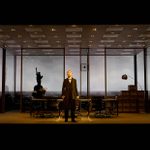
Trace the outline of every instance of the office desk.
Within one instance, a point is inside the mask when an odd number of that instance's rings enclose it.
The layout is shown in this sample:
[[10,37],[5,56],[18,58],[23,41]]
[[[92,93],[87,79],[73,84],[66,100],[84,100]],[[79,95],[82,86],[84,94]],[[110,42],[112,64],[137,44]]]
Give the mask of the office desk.
[[[84,102],[88,103],[88,107],[87,114],[88,112],[87,116],[89,117],[91,109],[92,109],[92,103],[91,99],[79,99],[75,101],[77,102],[76,105],[77,103],[76,107],[79,115],[81,116],[81,104]],[[60,116],[60,115],[63,109],[63,99],[57,99],[59,106],[58,104],[59,108],[59,118]],[[77,107],[78,107],[78,108],[77,109]]]
[[[38,99],[40,98],[33,98],[32,96],[30,104],[30,116],[32,116],[33,112],[37,112],[35,113],[37,114],[52,113],[51,109],[49,109],[50,105],[53,107],[57,107],[55,108],[58,109],[58,106],[59,102],[58,104],[57,100],[52,99],[48,98],[44,98]],[[35,106],[40,105],[40,107],[36,109],[33,108],[34,104]]]
[[[111,106],[109,108],[111,107],[114,112],[114,109],[116,106],[117,110],[117,117],[118,115],[118,100],[114,98],[115,99],[111,98],[105,98],[101,100],[105,103],[106,106],[108,102]],[[106,107],[108,108],[107,105]],[[114,107],[114,105],[115,105],[115,106]]]

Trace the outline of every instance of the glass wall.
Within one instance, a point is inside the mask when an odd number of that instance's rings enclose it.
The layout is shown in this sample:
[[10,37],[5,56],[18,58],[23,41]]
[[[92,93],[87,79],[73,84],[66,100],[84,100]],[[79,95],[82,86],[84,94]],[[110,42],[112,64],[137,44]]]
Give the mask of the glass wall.
[[146,67],[147,71],[147,85],[148,95],[148,99],[150,103],[150,46],[147,50],[147,69]]
[[0,98],[1,96],[2,92],[1,94],[2,90],[2,49],[0,47]]
[[37,71],[40,72],[43,77],[41,81],[41,86],[42,84],[43,88],[46,88],[46,95],[50,95],[57,96],[61,94],[63,79],[63,68],[64,70],[63,63],[63,56],[23,56],[23,91],[25,92],[29,92],[33,91],[34,87],[37,83],[36,78],[36,69],[37,67]]
[[89,71],[90,77],[90,95],[96,95],[94,96],[104,95],[105,93],[105,85],[104,70],[104,56],[90,56],[90,64],[89,68],[91,69],[89,69],[90,73]]
[[138,90],[144,90],[144,55],[143,57],[144,53],[143,51],[138,54],[137,55],[137,84]]
[[[118,93],[119,92],[123,90],[128,90],[128,85],[133,85],[134,83],[134,65],[133,56],[107,56],[107,95],[117,95]],[[128,80],[122,80],[122,76],[123,74],[127,74],[128,76]]]
[[6,93],[9,92],[13,93],[14,91],[14,57],[9,51],[8,49],[6,52],[6,76],[5,80],[6,78],[5,87],[5,91]]
[[6,111],[10,110],[14,108],[14,83],[15,85],[14,80],[14,58],[13,51],[9,49],[7,49],[6,52],[6,69],[5,84],[5,109]]
[[73,77],[77,80],[77,86],[79,94],[80,94],[80,56],[65,56],[65,78],[67,78],[67,74],[66,73],[68,69],[71,69],[73,73]]

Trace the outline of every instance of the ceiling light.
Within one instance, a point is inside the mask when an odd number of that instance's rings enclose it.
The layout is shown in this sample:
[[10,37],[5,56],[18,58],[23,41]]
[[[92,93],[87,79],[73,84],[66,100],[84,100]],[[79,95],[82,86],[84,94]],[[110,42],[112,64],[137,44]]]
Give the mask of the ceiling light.
[[51,29],[52,33],[53,32],[57,30],[54,28]]
[[125,28],[121,27],[110,27],[105,30],[107,31],[121,31]]
[[82,32],[82,28],[66,28],[65,31],[68,32]]
[[135,40],[132,42],[141,43],[146,42],[142,40]]
[[111,35],[103,35],[104,38],[117,38],[118,36],[118,34],[112,34],[114,35],[109,34]]
[[127,51],[125,52],[133,51],[133,49],[124,49],[121,51]]
[[76,27],[76,25],[72,25],[72,27]]
[[54,55],[56,53],[50,53],[48,52],[43,54],[50,55]]
[[38,47],[42,47],[46,48],[47,47],[51,47],[51,45],[38,45]]
[[68,43],[74,43],[74,44],[82,42],[80,41],[82,40],[78,40],[72,39],[74,40],[68,40]]
[[138,36],[141,37],[148,37],[149,39],[150,35],[150,34],[142,34]]
[[97,49],[95,50],[99,52],[100,50],[101,52],[105,50],[103,49]]
[[8,43],[13,44],[17,42],[14,40],[7,40],[6,43]]
[[48,40],[34,40],[35,43],[48,43]]
[[107,43],[112,43],[116,41],[114,40],[102,40],[99,42],[103,43],[107,42],[105,43],[109,42]]
[[11,30],[12,32],[16,31],[16,29],[12,28]]
[[17,35],[18,38],[22,38],[22,35]]
[[58,38],[58,36],[56,35],[54,35],[54,38]]
[[139,30],[138,29],[137,27],[132,29],[135,31]]
[[0,35],[0,38],[10,38],[10,36],[8,35]]
[[101,47],[105,47],[105,45],[101,44],[97,46]]
[[80,47],[80,45],[79,45],[68,45],[68,47],[73,47],[71,48]]
[[43,35],[38,35],[30,34],[30,37],[33,38],[45,38],[47,36]]
[[96,31],[97,31],[97,28],[94,28],[91,30]]
[[67,51],[74,52],[79,52],[81,50],[79,49],[70,49]]
[[28,32],[37,32],[35,31],[39,32],[42,32],[42,29],[40,28],[26,28],[24,29]]
[[9,47],[14,48],[18,48],[19,47],[20,49],[21,45],[6,45]]
[[42,49],[42,51],[47,52],[52,52],[54,50],[52,49]]
[[81,38],[83,36],[80,34],[67,34],[66,37],[69,38]]

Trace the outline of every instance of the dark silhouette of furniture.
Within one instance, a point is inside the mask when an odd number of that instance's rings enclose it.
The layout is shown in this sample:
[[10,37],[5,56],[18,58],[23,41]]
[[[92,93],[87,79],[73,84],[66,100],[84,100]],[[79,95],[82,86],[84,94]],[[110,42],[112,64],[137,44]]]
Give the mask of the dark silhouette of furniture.
[[119,104],[119,112],[131,113],[131,112],[135,113],[144,112],[144,91],[140,90],[141,91],[138,91],[136,86],[134,85],[130,85],[129,84],[128,89],[127,91],[121,91],[120,95],[117,96],[117,97]]

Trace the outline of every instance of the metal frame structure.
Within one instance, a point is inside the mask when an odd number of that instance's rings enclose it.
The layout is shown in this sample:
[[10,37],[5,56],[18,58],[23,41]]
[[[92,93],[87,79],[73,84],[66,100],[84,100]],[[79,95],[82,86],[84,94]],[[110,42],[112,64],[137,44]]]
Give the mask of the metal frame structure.
[[[22,113],[23,109],[23,88],[22,90],[23,82],[23,50],[26,49],[60,49],[64,50],[64,54],[63,56],[64,60],[63,63],[64,67],[64,71],[63,73],[65,79],[65,57],[66,55],[65,50],[67,49],[63,48],[21,48],[21,59],[20,68],[21,66],[20,75],[21,75],[20,82],[20,110]],[[5,81],[6,63],[6,48],[3,48],[2,51],[3,56],[2,67],[2,98],[0,102],[0,112],[5,112]],[[90,84],[89,67],[90,64],[89,59],[89,52],[90,48],[80,48],[80,94],[81,96],[82,79],[81,62],[81,54],[82,56],[81,50],[83,49],[87,49],[87,97],[90,97],[90,92],[89,88]],[[145,100],[145,110],[147,113],[148,109],[147,106],[148,101],[147,88],[146,84],[147,82],[147,74],[146,76],[147,71],[146,68],[147,64],[146,57],[146,53],[147,49],[145,47],[143,50],[144,52],[144,82]],[[104,51],[104,69],[105,87],[105,96],[107,96],[107,56],[106,51],[109,49],[141,49],[143,48],[105,48]],[[136,86],[137,84],[137,59],[136,55],[132,56],[134,57],[134,82]],[[14,92],[16,92],[16,67],[17,61],[16,56],[14,56]]]

